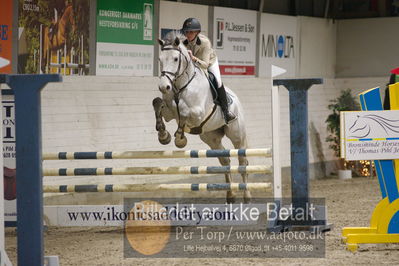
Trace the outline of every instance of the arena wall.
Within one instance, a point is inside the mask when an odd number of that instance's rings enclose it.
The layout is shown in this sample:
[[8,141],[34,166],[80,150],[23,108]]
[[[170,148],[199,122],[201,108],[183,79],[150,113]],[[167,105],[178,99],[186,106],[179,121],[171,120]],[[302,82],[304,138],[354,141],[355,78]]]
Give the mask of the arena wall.
[[309,17],[298,17],[299,32],[298,35],[300,38],[300,52],[297,58],[297,69],[298,77],[316,77],[333,78],[335,77],[336,57],[336,44],[337,24],[332,20]]
[[362,19],[338,20],[337,41],[337,56],[336,77],[359,77],[386,76],[388,81],[389,71],[392,69],[398,67],[399,55],[396,51],[399,38],[396,33],[399,20],[398,16],[388,18],[374,18]]

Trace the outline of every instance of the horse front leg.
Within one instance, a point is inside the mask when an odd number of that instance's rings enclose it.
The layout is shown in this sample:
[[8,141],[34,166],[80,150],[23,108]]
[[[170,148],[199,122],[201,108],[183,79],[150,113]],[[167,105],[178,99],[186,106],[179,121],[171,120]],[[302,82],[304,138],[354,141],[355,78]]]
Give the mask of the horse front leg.
[[190,114],[190,109],[186,104],[185,102],[181,101],[178,104],[176,119],[178,126],[176,131],[174,135],[175,137],[175,143],[176,147],[180,148],[184,148],[187,144],[187,138],[186,138],[184,130],[185,126]]
[[184,119],[180,118],[180,120],[178,124],[178,127],[174,135],[175,137],[175,143],[176,147],[180,148],[184,148],[185,147],[187,143],[187,139],[184,132],[184,125],[185,127]]
[[171,140],[171,136],[169,132],[167,131],[164,123],[162,114],[162,110],[165,106],[165,105],[164,101],[160,98],[158,97],[153,100],[153,106],[155,114],[156,122],[156,129],[158,132],[158,139],[161,144],[165,145],[169,144]]

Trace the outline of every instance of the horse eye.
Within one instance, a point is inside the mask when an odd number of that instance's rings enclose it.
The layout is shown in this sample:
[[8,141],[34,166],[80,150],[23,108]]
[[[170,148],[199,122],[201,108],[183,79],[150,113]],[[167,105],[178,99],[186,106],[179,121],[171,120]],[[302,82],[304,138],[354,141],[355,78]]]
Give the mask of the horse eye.
[[178,58],[174,58],[174,61],[177,62],[178,60]]

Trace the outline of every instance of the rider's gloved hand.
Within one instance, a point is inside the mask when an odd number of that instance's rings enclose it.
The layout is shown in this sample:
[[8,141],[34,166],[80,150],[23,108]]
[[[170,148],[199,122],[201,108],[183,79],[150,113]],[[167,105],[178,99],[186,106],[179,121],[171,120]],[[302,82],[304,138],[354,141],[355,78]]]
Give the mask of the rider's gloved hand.
[[192,61],[193,59],[194,63],[197,59],[195,56],[194,57],[191,50],[188,50],[188,53]]

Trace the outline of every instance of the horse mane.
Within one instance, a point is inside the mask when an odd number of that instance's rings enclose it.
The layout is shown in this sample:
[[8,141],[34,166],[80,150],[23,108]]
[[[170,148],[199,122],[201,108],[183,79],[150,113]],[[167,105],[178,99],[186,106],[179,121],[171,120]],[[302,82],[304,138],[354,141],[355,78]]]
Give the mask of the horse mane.
[[173,30],[169,32],[168,32],[163,39],[165,41],[165,45],[172,45],[174,42],[177,37],[179,39],[181,43],[186,40],[186,37],[182,34],[180,30]]

